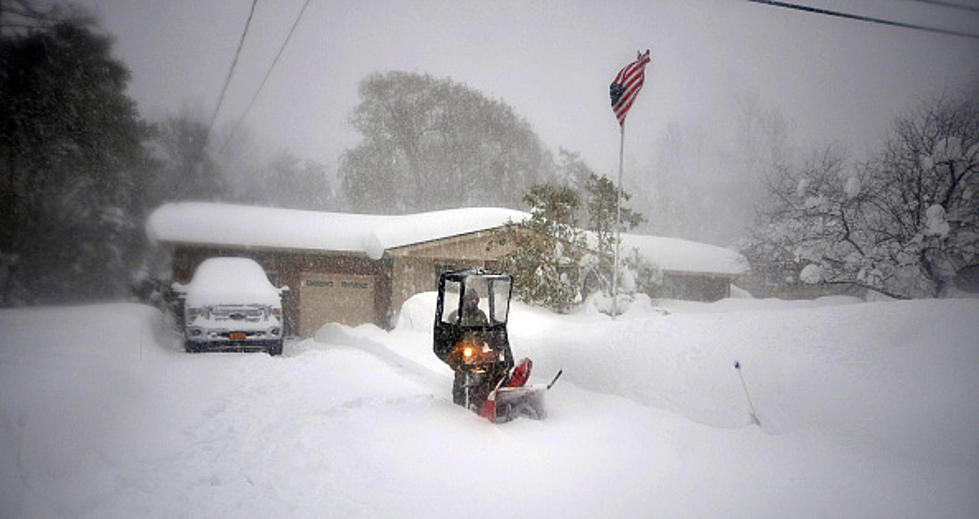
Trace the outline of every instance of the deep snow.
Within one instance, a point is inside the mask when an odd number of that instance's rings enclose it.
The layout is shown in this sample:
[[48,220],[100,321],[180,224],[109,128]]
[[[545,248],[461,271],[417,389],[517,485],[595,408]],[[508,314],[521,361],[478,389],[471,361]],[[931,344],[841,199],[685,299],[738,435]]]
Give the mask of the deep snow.
[[[510,314],[514,354],[535,359],[534,382],[544,382],[561,366],[566,374],[548,396],[549,419],[493,425],[450,403],[451,372],[430,353],[434,294],[421,294],[406,302],[396,331],[327,325],[312,339],[288,344],[280,359],[261,354],[185,354],[154,308],[130,304],[0,310],[0,511],[4,517],[337,517],[464,517],[977,517],[979,507],[979,299],[862,303],[843,297],[804,302],[730,299],[712,305],[663,300],[656,309],[642,301],[616,321],[590,310],[564,317],[516,303]],[[739,360],[762,426],[753,426],[734,361]]]

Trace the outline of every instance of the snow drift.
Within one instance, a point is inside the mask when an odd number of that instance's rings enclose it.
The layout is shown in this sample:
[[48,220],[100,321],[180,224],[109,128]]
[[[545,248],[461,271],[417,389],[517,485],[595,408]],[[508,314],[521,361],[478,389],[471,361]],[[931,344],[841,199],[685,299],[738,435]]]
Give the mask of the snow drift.
[[[328,325],[313,339],[288,344],[281,359],[261,354],[185,354],[154,308],[127,304],[0,311],[0,509],[5,517],[148,517],[497,516],[515,511],[528,516],[609,517],[827,517],[975,517],[979,508],[979,402],[978,300],[952,300],[857,304],[847,298],[801,303],[741,299],[706,305],[665,301],[661,309],[639,308],[614,321],[593,312],[562,316],[517,304],[511,310],[511,342],[516,356],[534,357],[536,383],[563,367],[566,374],[548,397],[549,419],[494,426],[450,403],[451,372],[431,354],[432,294],[422,294],[406,302],[396,330]],[[762,426],[752,425],[733,361],[739,360]]]

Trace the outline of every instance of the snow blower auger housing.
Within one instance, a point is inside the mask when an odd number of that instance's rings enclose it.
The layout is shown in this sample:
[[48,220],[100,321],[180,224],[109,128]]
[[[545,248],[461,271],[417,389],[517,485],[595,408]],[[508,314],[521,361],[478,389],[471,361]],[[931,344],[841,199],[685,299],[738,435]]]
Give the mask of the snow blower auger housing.
[[507,335],[507,321],[511,295],[512,279],[510,275],[479,268],[472,268],[443,273],[439,278],[433,344],[433,352],[455,372],[452,394],[454,403],[470,409],[493,422],[503,422],[521,416],[544,419],[543,395],[548,386],[525,386],[533,363],[528,359],[514,362]]

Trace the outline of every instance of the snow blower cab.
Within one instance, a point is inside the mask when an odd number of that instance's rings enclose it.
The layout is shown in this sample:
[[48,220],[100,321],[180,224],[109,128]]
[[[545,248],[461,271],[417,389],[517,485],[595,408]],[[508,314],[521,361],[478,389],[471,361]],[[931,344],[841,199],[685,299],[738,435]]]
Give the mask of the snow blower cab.
[[[495,376],[510,369],[514,364],[506,329],[512,280],[511,276],[478,268],[443,273],[439,278],[434,333],[434,353],[458,374],[463,371],[468,371]],[[456,397],[456,403],[463,404]]]
[[[434,332],[433,350],[436,356],[451,367],[455,373],[452,394],[454,403],[472,410],[494,422],[508,420],[520,415],[543,419],[542,398],[535,394],[539,389],[524,387],[532,367],[530,359],[524,359],[515,365],[507,334],[507,324],[512,282],[510,275],[479,268],[471,268],[444,273],[439,277]],[[502,399],[507,399],[507,405],[499,405]],[[511,401],[519,400],[518,405],[511,405]]]

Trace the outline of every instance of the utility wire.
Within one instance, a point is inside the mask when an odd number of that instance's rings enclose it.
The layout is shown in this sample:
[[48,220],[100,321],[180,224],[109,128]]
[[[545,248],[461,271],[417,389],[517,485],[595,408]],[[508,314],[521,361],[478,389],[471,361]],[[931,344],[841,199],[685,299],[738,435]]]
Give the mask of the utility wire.
[[939,0],[910,0],[917,2],[952,8],[965,10],[975,12],[979,12],[979,7],[965,5],[958,3]]
[[228,138],[225,142],[220,151],[222,154],[233,139],[238,129],[250,111],[253,105],[266,83],[293,34],[305,11],[311,0],[306,0],[298,14],[292,26],[265,75],[262,81],[249,102],[245,110],[234,126]]
[[926,31],[975,39],[979,39],[979,34],[969,33],[949,30],[876,18],[808,6],[779,1],[769,0],[747,0],[750,2],[820,14],[867,22]]
[[236,65],[252,19],[254,14],[256,5],[258,0],[253,0],[248,17],[232,62],[230,66],[221,91],[218,101],[211,118],[205,138],[204,148],[206,145],[227,90]]

